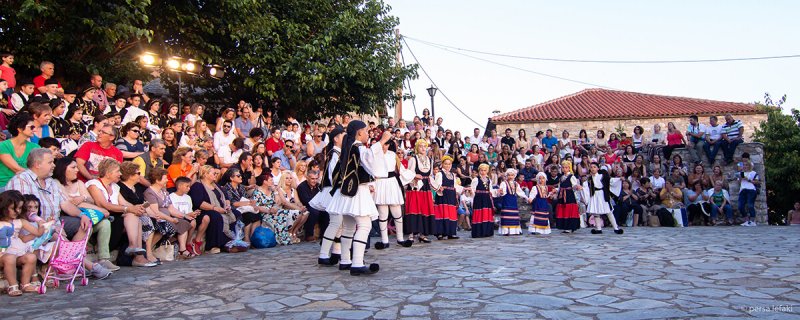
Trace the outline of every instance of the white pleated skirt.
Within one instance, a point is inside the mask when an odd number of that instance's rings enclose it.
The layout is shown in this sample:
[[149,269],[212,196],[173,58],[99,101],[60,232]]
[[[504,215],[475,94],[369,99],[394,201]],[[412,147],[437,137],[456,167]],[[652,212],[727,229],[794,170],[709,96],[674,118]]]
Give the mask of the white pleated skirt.
[[331,200],[333,196],[329,193],[333,188],[329,186],[325,187],[319,192],[309,201],[309,206],[317,210],[325,211]]
[[375,191],[373,198],[376,205],[404,205],[404,196],[396,178],[392,177],[393,178],[382,178],[376,179],[374,187]]
[[589,197],[589,200],[586,209],[586,213],[594,215],[604,215],[612,212],[611,207],[609,203],[605,201],[604,196],[604,190],[596,190],[594,196]]
[[342,195],[340,191],[337,191],[333,196],[326,210],[329,214],[347,215],[354,216],[368,216],[373,220],[378,219],[378,211],[367,184],[360,184],[356,195],[352,197]]

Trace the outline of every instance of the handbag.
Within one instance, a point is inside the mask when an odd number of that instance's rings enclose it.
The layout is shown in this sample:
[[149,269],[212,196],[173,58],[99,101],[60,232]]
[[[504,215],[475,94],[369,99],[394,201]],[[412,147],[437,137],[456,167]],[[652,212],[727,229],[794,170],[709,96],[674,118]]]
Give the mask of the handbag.
[[[237,208],[237,210],[241,213],[258,213],[253,206],[248,206],[242,206]],[[248,202],[252,200],[250,200],[244,197],[243,197],[238,201],[243,202]]]
[[79,208],[81,212],[81,215],[87,216],[87,218],[89,218],[93,225],[95,225],[104,219],[104,214],[98,210],[86,208]]
[[659,217],[656,215],[650,215],[648,218],[648,225],[651,227],[661,227]]
[[156,248],[153,253],[155,257],[163,261],[175,261],[175,246],[171,241],[166,241],[164,244]]

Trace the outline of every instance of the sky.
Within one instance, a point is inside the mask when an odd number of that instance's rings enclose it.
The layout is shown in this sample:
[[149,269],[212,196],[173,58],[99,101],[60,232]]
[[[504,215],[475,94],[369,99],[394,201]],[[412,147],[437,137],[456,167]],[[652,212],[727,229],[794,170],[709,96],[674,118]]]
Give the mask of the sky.
[[[458,48],[520,56],[588,60],[692,60],[795,55],[800,55],[800,21],[796,16],[800,11],[800,1],[568,1],[384,0],[392,7],[391,14],[399,18],[399,32],[408,37],[402,53],[406,64],[415,63],[412,52],[441,91],[435,95],[436,116],[444,117],[444,126],[469,133],[478,126],[460,113],[443,97],[442,93],[483,127],[494,110],[507,112],[544,102],[589,88],[603,87],[626,91],[736,102],[761,102],[768,91],[775,99],[787,94],[785,109],[800,107],[800,88],[797,77],[800,72],[800,58],[706,63],[658,64],[612,64],[556,62],[509,58],[454,50],[448,51],[416,41],[411,38]],[[430,98],[426,90],[432,83],[419,68],[419,79],[409,81],[418,114],[430,106]],[[409,99],[404,104],[404,119],[414,118],[414,108]],[[514,67],[507,67],[468,57],[463,54]],[[532,73],[541,73],[577,81],[572,82]]]

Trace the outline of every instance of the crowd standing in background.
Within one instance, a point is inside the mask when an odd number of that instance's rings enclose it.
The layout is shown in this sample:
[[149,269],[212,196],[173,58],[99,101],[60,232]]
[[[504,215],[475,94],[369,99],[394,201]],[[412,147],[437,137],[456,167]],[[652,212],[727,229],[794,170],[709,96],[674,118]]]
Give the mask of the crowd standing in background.
[[[302,123],[290,116],[278,117],[275,110],[243,101],[214,115],[201,103],[179,105],[144,92],[142,80],[134,80],[128,88],[103,81],[102,75],[92,75],[82,88],[64,88],[54,77],[54,63],[41,62],[41,75],[29,80],[15,78],[12,54],[3,54],[0,70],[0,191],[0,256],[9,295],[17,296],[41,286],[41,274],[55,250],[32,246],[33,239],[48,233],[45,224],[76,242],[93,237],[84,265],[91,275],[102,280],[122,266],[155,267],[167,260],[158,248],[174,244],[178,259],[192,259],[200,255],[247,250],[256,231],[268,227],[278,244],[286,245],[323,240],[319,263],[336,264],[331,258],[348,250],[338,245],[368,247],[359,240],[370,221],[356,215],[351,223],[314,205],[315,196],[335,191],[344,181],[333,172],[347,170],[338,155],[357,144],[370,181],[366,191],[375,210],[377,249],[389,248],[389,235],[397,233],[398,246],[458,239],[458,230],[471,231],[471,237],[522,235],[525,228],[533,235],[548,235],[553,228],[569,234],[591,225],[598,234],[603,224],[610,223],[619,234],[622,226],[673,225],[730,225],[755,226],[755,199],[763,186],[746,153],[734,161],[734,150],[744,140],[744,125],[730,114],[706,119],[691,116],[686,123],[655,125],[649,137],[639,125],[631,132],[570,132],[482,131],[479,127],[466,134],[448,129],[444,118],[432,118],[427,110],[409,120],[389,118],[383,123],[356,120],[349,113],[312,123]],[[737,203],[732,202],[727,184],[735,179],[741,184]],[[725,176],[721,167],[738,161],[736,176]],[[531,205],[531,219],[521,219],[519,203]],[[688,148],[691,159],[684,159],[674,150]],[[39,200],[35,210],[24,201],[31,196]],[[609,212],[592,212],[604,202]],[[789,220],[798,223],[797,205]],[[715,161],[718,152],[722,152],[722,163]],[[23,267],[19,276],[14,266]]]

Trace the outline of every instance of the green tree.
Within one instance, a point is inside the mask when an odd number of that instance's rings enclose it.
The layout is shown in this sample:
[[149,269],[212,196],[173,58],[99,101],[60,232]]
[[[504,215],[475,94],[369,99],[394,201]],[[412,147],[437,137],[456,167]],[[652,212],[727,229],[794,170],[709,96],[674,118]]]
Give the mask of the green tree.
[[791,115],[783,114],[781,106],[786,100],[786,95],[774,103],[769,94],[766,94],[763,106],[768,110],[768,121],[762,121],[754,134],[754,140],[764,144],[764,156],[768,207],[770,211],[770,221],[775,222],[783,221],[786,213],[798,199],[797,195],[800,190],[800,144],[800,112],[796,109],[791,109]]
[[57,75],[64,85],[72,87],[88,85],[90,74],[96,72],[106,75],[107,80],[120,81],[127,77],[138,77],[145,74],[142,70],[134,65],[131,60],[132,55],[138,54],[141,45],[145,44],[152,38],[152,32],[146,26],[149,19],[146,11],[150,4],[150,0],[130,1],[113,0],[103,1],[13,0],[0,3],[0,50],[15,53],[15,64],[20,75],[34,76],[39,74],[38,64],[44,60],[55,62]]
[[[202,89],[202,100],[212,99],[228,102],[242,98],[263,98],[276,102],[286,111],[302,120],[322,117],[344,112],[375,113],[399,99],[395,91],[406,77],[416,77],[416,67],[397,64],[396,57],[399,47],[393,32],[399,21],[388,13],[390,8],[381,1],[365,0],[278,0],[270,1],[256,0],[104,1],[83,1],[23,0],[12,1],[4,12],[11,15],[0,20],[0,49],[14,52],[22,65],[34,71],[40,59],[48,59],[56,63],[58,76],[65,78],[67,83],[83,83],[91,71],[100,71],[107,79],[123,81],[144,75],[146,71],[136,64],[137,55],[146,50],[161,54],[195,58],[203,63],[214,63],[228,67],[226,77],[221,81],[192,77],[182,78],[188,87]],[[57,46],[26,42],[21,35],[39,33],[42,39],[58,39]],[[163,83],[175,93],[175,75],[165,71],[161,76]],[[39,27],[46,21],[48,28]]]

